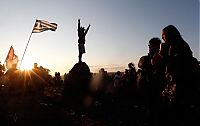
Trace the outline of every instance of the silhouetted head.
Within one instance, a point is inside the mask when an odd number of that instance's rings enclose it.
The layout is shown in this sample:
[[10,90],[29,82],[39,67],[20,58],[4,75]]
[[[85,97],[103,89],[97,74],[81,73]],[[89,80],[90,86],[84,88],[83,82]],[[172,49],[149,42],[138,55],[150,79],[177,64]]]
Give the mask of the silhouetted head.
[[129,69],[130,68],[134,68],[135,66],[132,62],[128,64]]
[[119,71],[117,71],[116,74],[119,75],[122,73]]
[[104,68],[101,68],[99,71],[99,73],[103,73],[105,71]]
[[39,64],[35,63],[34,64],[34,68],[37,68],[37,65]]
[[187,42],[184,41],[180,33],[176,27],[172,25],[170,25],[166,27],[162,30],[162,37],[166,44],[171,46],[170,49],[169,54],[172,55],[178,55],[176,54],[187,56],[192,56],[192,52]]
[[125,74],[128,74],[129,70],[127,69],[125,69]]
[[156,37],[149,40],[149,46],[148,44],[149,48],[149,52],[153,50],[159,50],[161,42],[162,41],[158,38]]
[[159,38],[155,37],[151,39],[150,39],[149,43],[148,47],[149,45],[149,52],[150,56],[152,56],[157,52],[158,52],[160,48],[161,40]]
[[169,25],[165,27],[162,31],[162,39],[166,42],[164,43],[170,44],[174,44],[174,42],[179,42],[177,41],[182,40],[182,35],[181,37],[180,33],[176,27],[172,25]]
[[85,29],[86,28],[82,27],[80,29],[83,33]]

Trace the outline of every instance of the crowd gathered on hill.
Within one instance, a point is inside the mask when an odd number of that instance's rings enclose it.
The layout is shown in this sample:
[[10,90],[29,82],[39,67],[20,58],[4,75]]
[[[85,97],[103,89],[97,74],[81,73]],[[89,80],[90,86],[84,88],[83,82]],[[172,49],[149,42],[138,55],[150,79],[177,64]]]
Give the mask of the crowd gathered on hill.
[[[98,120],[106,125],[110,125],[115,126],[120,125],[127,126],[131,125],[142,126],[161,126],[174,125],[178,126],[199,124],[198,118],[200,115],[200,63],[193,55],[188,43],[184,40],[176,27],[172,25],[167,25],[162,31],[162,38],[164,42],[162,42],[160,38],[156,37],[151,38],[148,42],[149,52],[140,58],[137,64],[138,68],[137,70],[134,62],[127,63],[127,68],[123,71],[117,71],[112,74],[108,73],[104,68],[101,68],[98,73],[92,73],[86,63],[81,61],[82,53],[79,56],[79,61],[67,74],[66,72],[62,78],[59,72],[55,72],[54,77],[49,74],[50,70],[38,65],[35,63],[33,69],[28,71],[21,71],[14,66],[7,70],[5,69],[4,65],[0,65],[0,118],[1,116],[0,122],[10,125],[16,124],[20,124],[20,118],[25,118],[21,112],[25,108],[16,108],[14,103],[22,105],[37,103],[44,107],[44,106],[49,107],[48,111],[59,111],[62,116],[64,114],[60,111],[65,109],[72,117],[76,112],[80,115],[87,115],[94,120]],[[25,96],[27,101],[16,102],[21,97],[24,101]],[[34,110],[42,111],[43,107],[40,107]],[[12,117],[8,116],[11,112],[15,113]],[[87,31],[89,30],[89,24]],[[27,97],[32,97],[27,99]]]

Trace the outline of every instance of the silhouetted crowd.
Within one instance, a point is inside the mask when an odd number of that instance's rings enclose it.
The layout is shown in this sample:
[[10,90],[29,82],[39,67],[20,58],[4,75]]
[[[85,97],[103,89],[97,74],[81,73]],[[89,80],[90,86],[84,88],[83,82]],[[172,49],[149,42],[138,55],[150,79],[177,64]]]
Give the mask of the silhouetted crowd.
[[148,43],[149,51],[146,55],[142,56],[139,60],[137,70],[134,63],[128,63],[127,68],[123,71],[117,71],[113,73],[109,73],[102,67],[98,73],[91,73],[90,69],[86,63],[81,61],[75,64],[70,71],[62,76],[59,72],[55,72],[54,78],[49,74],[50,70],[42,67],[38,67],[36,62],[33,69],[29,71],[21,71],[17,69],[11,69],[6,71],[2,64],[0,67],[0,124],[5,125],[77,125],[82,125],[87,126],[91,125],[110,126],[164,126],[173,125],[177,126],[200,125],[199,121],[200,113],[200,66],[199,62],[192,54],[190,47],[184,40],[175,26],[169,25],[162,30],[162,36],[163,42],[157,37],[151,38]]

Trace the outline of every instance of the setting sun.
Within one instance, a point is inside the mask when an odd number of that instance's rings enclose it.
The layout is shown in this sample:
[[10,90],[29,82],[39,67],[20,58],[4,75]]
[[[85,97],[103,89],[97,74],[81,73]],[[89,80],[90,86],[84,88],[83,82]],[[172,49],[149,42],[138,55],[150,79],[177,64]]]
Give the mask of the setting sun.
[[24,59],[21,65],[20,69],[23,70],[31,70],[33,68],[33,64],[34,64],[31,58],[28,58]]

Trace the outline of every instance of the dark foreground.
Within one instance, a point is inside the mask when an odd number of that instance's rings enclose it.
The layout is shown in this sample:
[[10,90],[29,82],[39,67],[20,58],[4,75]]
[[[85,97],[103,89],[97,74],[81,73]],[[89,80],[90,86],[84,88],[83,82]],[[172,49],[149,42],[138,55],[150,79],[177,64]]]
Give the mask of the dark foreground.
[[[173,118],[167,118],[171,120],[160,120],[161,118],[157,117],[157,119],[152,119],[148,112],[149,110],[147,106],[138,99],[133,99],[134,97],[132,94],[126,94],[133,96],[133,97],[123,97],[121,100],[120,97],[114,97],[110,95],[103,96],[95,95],[95,97],[88,97],[90,104],[86,107],[79,109],[74,108],[67,105],[67,101],[63,99],[62,93],[64,88],[61,86],[50,86],[45,88],[44,94],[29,93],[31,94],[24,93],[14,94],[1,94],[0,99],[1,99],[0,106],[0,124],[3,126],[34,126],[43,125],[52,126],[57,125],[64,126],[68,125],[69,126],[130,126],[148,126],[152,125],[152,120],[154,125],[158,123],[154,122],[157,121],[160,126],[160,124],[167,125],[173,125]],[[200,114],[199,108],[194,106],[192,115],[190,119],[184,121],[180,121],[179,126],[186,125],[186,122],[191,121],[191,125],[195,124],[198,125],[200,124],[199,118]]]

